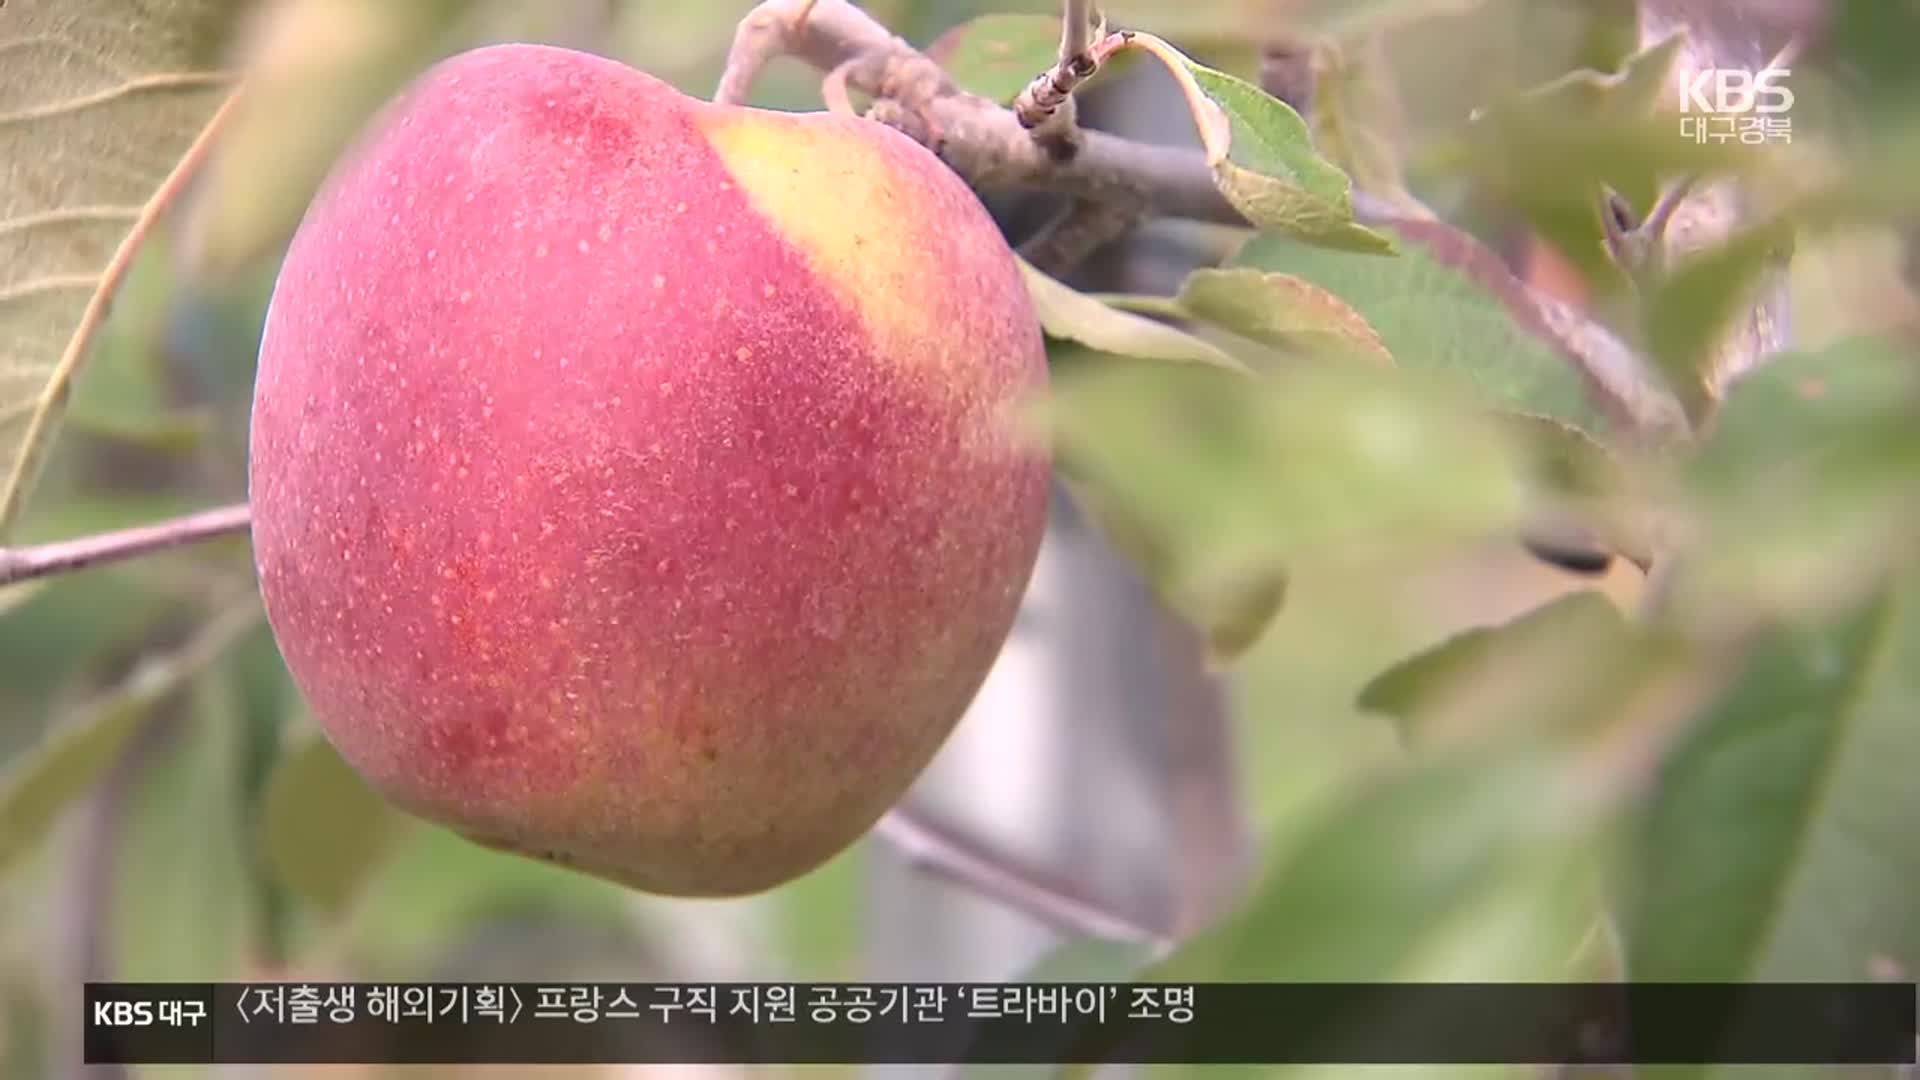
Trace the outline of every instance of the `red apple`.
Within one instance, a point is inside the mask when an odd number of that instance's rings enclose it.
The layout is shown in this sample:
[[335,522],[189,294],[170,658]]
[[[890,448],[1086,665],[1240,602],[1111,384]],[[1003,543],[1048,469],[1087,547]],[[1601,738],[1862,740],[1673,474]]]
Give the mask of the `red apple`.
[[1042,335],[1010,248],[972,191],[929,152],[897,131],[861,118],[714,106],[611,60],[551,47],[506,44],[464,53],[433,67],[382,115],[324,185],[291,244],[272,299],[259,361],[250,435],[253,535],[261,592],[286,665],[315,718],[347,762],[396,805],[483,843],[559,862],[645,891],[703,896],[761,891],[812,869],[859,838],[920,774],[977,692],[1010,629],[1045,527],[1051,465],[1014,417],[1047,384]]

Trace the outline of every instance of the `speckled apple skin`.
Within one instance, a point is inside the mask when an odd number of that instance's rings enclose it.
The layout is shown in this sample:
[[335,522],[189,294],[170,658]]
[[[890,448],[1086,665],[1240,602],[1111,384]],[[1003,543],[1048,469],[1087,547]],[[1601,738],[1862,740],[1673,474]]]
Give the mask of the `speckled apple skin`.
[[460,54],[430,71],[380,117],[323,188],[290,246],[267,316],[251,419],[252,534],[262,597],[286,665],[316,719],[347,762],[396,805],[476,839],[661,894],[732,895],[768,889],[816,867],[862,835],[923,770],[976,694],[1009,631],[1044,531],[1050,462],[1014,419],[1047,386],[1042,336],[1010,249],[974,194],[930,153],[895,131],[859,118],[718,108],[617,63],[565,49],[511,44]]

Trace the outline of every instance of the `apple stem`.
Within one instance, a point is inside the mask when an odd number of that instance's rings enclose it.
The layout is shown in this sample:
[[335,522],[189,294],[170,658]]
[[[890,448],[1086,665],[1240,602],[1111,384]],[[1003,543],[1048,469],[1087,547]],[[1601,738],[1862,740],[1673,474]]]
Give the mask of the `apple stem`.
[[1172,937],[1079,896],[971,843],[943,826],[920,817],[903,804],[888,812],[875,827],[876,833],[894,846],[910,863],[1030,916],[1036,921],[1065,935],[1134,943],[1149,947],[1157,958],[1171,950]]
[[135,527],[27,547],[0,547],[0,588],[43,577],[131,559],[167,549],[211,540],[250,529],[250,507],[242,503]]

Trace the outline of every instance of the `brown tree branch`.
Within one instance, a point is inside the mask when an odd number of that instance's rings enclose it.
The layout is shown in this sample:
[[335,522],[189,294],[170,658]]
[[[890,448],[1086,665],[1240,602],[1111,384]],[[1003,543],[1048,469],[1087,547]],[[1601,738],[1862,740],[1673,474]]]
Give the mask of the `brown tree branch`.
[[241,503],[152,524],[35,546],[0,549],[0,587],[32,579],[135,558],[167,549],[246,531],[250,524],[249,506]]

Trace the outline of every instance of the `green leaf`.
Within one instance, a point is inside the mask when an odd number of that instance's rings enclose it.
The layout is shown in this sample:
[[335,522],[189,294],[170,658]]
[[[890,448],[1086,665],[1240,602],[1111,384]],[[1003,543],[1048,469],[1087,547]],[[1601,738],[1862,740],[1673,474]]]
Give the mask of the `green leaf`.
[[[90,689],[104,663],[138,645],[157,623],[176,612],[177,599],[158,589],[144,587],[124,574],[96,573],[45,576],[0,589],[0,714],[9,718],[0,728],[0,764],[38,739],[58,701]],[[85,509],[83,504],[66,503],[59,506]]]
[[35,596],[49,582],[44,578],[27,580],[0,587],[0,620],[11,611]]
[[1589,433],[1606,430],[1609,420],[1592,399],[1569,353],[1574,350],[1542,318],[1523,285],[1493,255],[1450,227],[1403,221],[1393,229],[1403,242],[1399,258],[1383,259],[1292,244],[1278,237],[1256,236],[1231,260],[1231,266],[1296,276],[1332,293],[1366,320],[1401,368],[1411,373],[1443,376],[1463,383],[1494,408],[1555,418]]
[[111,896],[112,977],[132,981],[202,981],[245,977],[261,923],[246,841],[247,810],[243,789],[245,739],[232,663],[225,660],[199,675],[152,731],[158,738],[137,755],[117,827],[114,887]]
[[848,912],[860,909],[868,884],[868,845],[855,843],[820,867],[781,887],[774,901],[778,918],[777,951],[785,956],[785,968],[802,981],[827,981],[856,978],[862,958],[863,932],[858,921],[847,917]]
[[0,778],[0,872],[33,847],[72,801],[90,790],[136,734],[147,725],[153,705],[177,691],[213,662],[261,617],[256,603],[223,610],[177,650],[143,660],[121,685],[80,714],[59,725],[39,748],[13,764]]
[[1499,626],[1473,628],[1398,664],[1378,676],[1364,688],[1357,701],[1362,708],[1389,714],[1411,728],[1424,716],[1428,717],[1447,695],[1463,693],[1475,682],[1515,676],[1544,650],[1622,638],[1626,627],[1618,609],[1603,593],[1584,591],[1565,596]]
[[1477,536],[1511,522],[1519,507],[1523,469],[1508,435],[1482,413],[1377,365],[1305,363],[1255,379],[1197,366],[1097,365],[1057,376],[1049,417],[1061,467],[1121,551],[1138,560],[1160,595],[1209,634],[1219,659],[1230,659],[1252,642],[1284,597],[1286,566],[1301,558],[1326,557],[1360,562],[1393,558],[1417,545]]
[[341,914],[390,851],[402,824],[399,815],[346,764],[323,736],[310,732],[287,750],[270,779],[264,800],[258,841],[265,845],[267,859],[280,883],[332,915]]
[[1395,202],[1410,211],[1418,204],[1406,188],[1401,146],[1397,145],[1394,130],[1404,122],[1400,105],[1395,98],[1395,80],[1380,39],[1375,36],[1348,49],[1323,42],[1313,55],[1314,85],[1310,120],[1314,141],[1320,152],[1350,177],[1356,188]]
[[1061,19],[1055,15],[1000,13],[975,17],[948,30],[927,47],[926,54],[940,64],[961,89],[1008,106],[1037,76],[1050,69],[1057,59],[1061,38]]
[[1209,664],[1222,668],[1239,659],[1260,639],[1284,605],[1289,577],[1281,560],[1250,558],[1210,571],[1184,563],[1159,529],[1093,479],[1079,476],[1077,464],[1070,454],[1060,462],[1059,479],[1068,494],[1112,548],[1139,571],[1158,600],[1200,632]]
[[113,317],[102,325],[87,365],[75,376],[64,420],[66,430],[162,453],[182,454],[197,449],[214,419],[204,402],[178,406],[164,350],[155,348],[171,303],[178,301],[172,284],[174,254],[162,233],[147,236],[113,299]]
[[1082,982],[1124,982],[1143,969],[1152,958],[1152,949],[1146,945],[1105,939],[1078,938],[1063,942],[1047,952],[1010,981],[1017,983]]
[[597,923],[618,927],[629,926],[631,894],[619,886],[531,858],[490,850],[443,828],[410,818],[394,838],[391,852],[366,879],[349,914],[349,938],[361,962],[380,972],[408,972],[488,919],[533,913],[554,916],[575,924]]
[[1194,319],[1211,323],[1255,341],[1286,349],[1322,354],[1349,355],[1392,365],[1393,357],[1368,322],[1337,296],[1310,282],[1294,276],[1247,269],[1200,269],[1186,277],[1175,300]]
[[0,775],[0,873],[34,848],[69,805],[92,788],[120,755],[131,738],[146,724],[151,700],[144,694],[125,702],[116,701],[83,720],[58,729],[40,747]]
[[1861,608],[1822,624],[1799,625],[1768,634],[1750,654],[1741,673],[1660,772],[1655,796],[1639,826],[1627,923],[1630,973],[1637,980],[1772,981],[1865,981],[1889,962],[1908,973],[1920,969],[1920,908],[1914,904],[1913,882],[1920,877],[1920,851],[1912,838],[1920,801],[1912,764],[1920,758],[1920,580],[1911,575]]
[[1646,280],[1644,318],[1647,348],[1679,398],[1697,422],[1704,418],[1722,390],[1716,347],[1738,317],[1751,310],[1755,292],[1768,272],[1782,268],[1797,231],[1790,219],[1773,219],[1737,232],[1720,245],[1668,268]]
[[1166,42],[1149,34],[1132,34],[1131,45],[1149,51],[1166,65],[1183,89],[1220,191],[1247,220],[1259,229],[1280,233],[1310,244],[1372,254],[1391,253],[1393,241],[1354,222],[1349,177],[1317,153],[1305,121],[1285,103],[1244,80],[1198,64]]
[[1503,414],[1528,450],[1537,495],[1541,503],[1540,520],[1529,529],[1529,535],[1579,537],[1581,542],[1628,559],[1644,573],[1651,570],[1660,541],[1663,518],[1657,503],[1647,494],[1646,469],[1637,461],[1631,461],[1578,428],[1557,419],[1522,413]]
[[[1300,833],[1283,838],[1264,860],[1265,874],[1241,909],[1140,974],[1141,981],[1412,982],[1565,981],[1594,920],[1613,804],[1582,799],[1574,777],[1579,755],[1515,746],[1415,761],[1350,790]],[[1327,1045],[1361,1049],[1393,1027],[1423,1025],[1423,1017],[1372,1012],[1362,1015],[1334,1012],[1303,1024]],[[1299,1075],[1310,1070],[1273,1070],[1276,1075]]]
[[1378,544],[1388,547],[1414,536],[1477,535],[1508,520],[1517,509],[1519,469],[1510,439],[1486,418],[1396,373],[1352,365],[1306,365],[1252,381],[1201,368],[1098,368],[1058,380],[1052,419],[1063,452],[1136,511],[1166,531],[1176,550],[1204,551],[1228,564],[1238,556]]
[[228,92],[230,77],[213,63],[223,33],[240,7],[238,0],[11,0],[0,13],[0,54],[5,54],[7,77],[0,87],[0,541],[15,525],[37,480],[78,373],[105,312],[105,299],[118,288],[139,238],[191,168],[181,162]]
[[1214,345],[1177,328],[1144,317],[1119,310],[1059,282],[1022,259],[1020,265],[1042,326],[1049,336],[1078,343],[1095,351],[1121,357],[1208,365],[1239,371],[1247,370],[1241,362]]
[[475,6],[475,0],[291,0],[271,8],[251,38],[241,66],[247,87],[209,160],[183,226],[189,261],[196,274],[227,275],[258,266],[287,243],[330,169],[375,114],[431,63],[464,44],[453,32]]
[[1687,573],[1674,579],[1668,603],[1683,617],[1741,621],[1816,616],[1840,611],[1872,594],[1911,559],[1912,538],[1920,528],[1920,491],[1912,480],[1920,470],[1920,367],[1910,349],[1861,338],[1820,352],[1779,355],[1735,383],[1716,417],[1713,433],[1683,474],[1683,527],[1691,557]]

